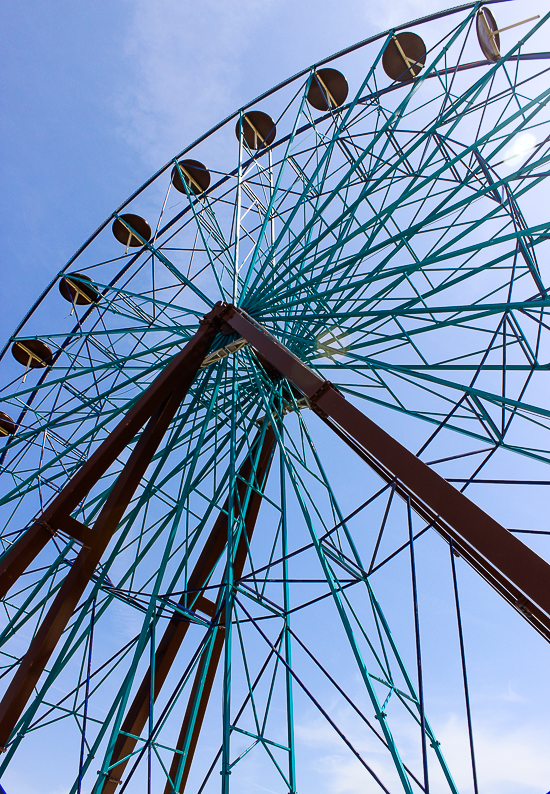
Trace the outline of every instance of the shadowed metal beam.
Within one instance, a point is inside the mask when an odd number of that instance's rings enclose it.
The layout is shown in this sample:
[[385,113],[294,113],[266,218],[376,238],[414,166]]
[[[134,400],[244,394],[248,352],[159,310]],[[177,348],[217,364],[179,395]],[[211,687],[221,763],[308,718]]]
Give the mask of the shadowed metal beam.
[[398,494],[410,499],[415,511],[428,520],[446,540],[452,539],[455,550],[511,604],[515,607],[526,620],[550,642],[550,565],[474,503],[350,403],[329,381],[325,381],[242,310],[231,307],[224,313],[224,320],[300,391],[306,396],[313,410],[387,482],[394,483]]
[[[100,791],[104,794],[114,793],[148,719],[151,691],[150,666],[126,714],[115,743],[109,766],[110,771]],[[180,598],[179,606],[184,606],[207,586],[214,569],[227,544],[228,499],[226,501],[211,530],[187,583],[187,589]],[[155,651],[154,671],[154,700],[158,697],[187,633],[190,623],[182,619],[181,612],[175,610]],[[255,478],[259,490],[252,489],[244,517],[246,536],[249,541],[252,536],[272,456],[275,440],[273,428],[267,427],[258,457]],[[189,724],[192,732],[184,774],[186,779],[209,696],[211,685],[224,641],[223,629],[218,629],[211,654],[197,714],[192,721],[188,718],[189,706],[185,715],[180,739],[184,738]],[[254,480],[253,462],[256,456],[260,433],[258,433],[247,456],[238,472],[234,510],[235,517],[239,516],[249,482]],[[243,534],[238,545],[234,563],[234,578],[240,577],[246,559],[247,543]],[[204,666],[204,656],[199,665],[189,702],[193,701],[199,687],[197,679]],[[181,756],[176,752],[175,757],[176,768]],[[197,604],[201,608],[200,595]],[[220,616],[218,624],[224,620]]]
[[[223,306],[218,304],[202,321],[196,334],[162,372],[115,429],[71,480],[37,521],[5,555],[0,570],[0,580],[5,591],[19,577],[59,528],[78,538],[83,544],[60,589],[36,633],[0,704],[0,748],[5,746],[76,607],[173,418],[193,381],[217,331],[217,321]],[[116,481],[92,529],[77,522],[69,515],[134,437],[146,421],[146,426]]]

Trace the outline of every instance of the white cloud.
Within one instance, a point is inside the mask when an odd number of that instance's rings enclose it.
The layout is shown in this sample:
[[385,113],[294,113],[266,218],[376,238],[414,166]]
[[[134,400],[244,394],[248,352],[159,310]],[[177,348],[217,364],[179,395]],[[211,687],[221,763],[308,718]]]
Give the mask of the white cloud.
[[237,3],[228,3],[223,0],[204,0],[199,4],[177,0],[126,0],[131,10],[131,22],[123,44],[131,78],[118,85],[116,103],[121,119],[121,134],[151,167],[157,167],[242,104],[313,61],[395,24],[443,9],[447,6],[446,0],[397,0],[393,4],[365,3],[358,0],[343,0],[336,15],[333,3],[326,0],[291,3],[287,0],[241,0]]
[[[550,785],[550,727],[524,723],[500,722],[492,716],[491,721],[477,719],[474,725],[474,738],[479,789],[485,794],[544,794]],[[297,740],[316,754],[310,762],[324,782],[324,787],[312,789],[321,794],[363,794],[380,789],[362,764],[346,750],[343,743],[329,725],[320,718],[297,726]],[[465,720],[450,713],[442,724],[437,734],[445,758],[461,794],[472,794],[473,790],[468,737]],[[349,711],[343,710],[333,717],[369,765],[391,791],[398,782],[393,764],[382,745],[366,730],[358,729]],[[420,766],[418,755],[418,729],[414,724],[394,721],[390,725],[404,761],[419,776]],[[434,794],[448,793],[449,788],[430,749],[430,791]]]
[[[326,756],[323,763],[324,771],[331,779],[331,790],[337,794],[366,794],[371,792],[379,792],[380,788],[374,779],[356,758],[346,758],[336,755]],[[369,765],[379,777],[384,778],[385,769],[380,763],[369,761]]]
[[235,88],[244,68],[256,69],[255,59],[262,57],[251,45],[254,31],[275,0],[242,0],[238,3],[227,3],[222,0],[204,0],[199,4],[174,0],[162,0],[152,3],[147,0],[129,0],[133,9],[132,22],[124,44],[126,56],[134,74],[134,81],[117,100],[125,138],[156,167],[234,109],[236,102]]
[[[550,731],[548,727],[539,729],[535,726],[528,724],[521,724],[510,726],[482,724],[476,727],[474,736],[479,787],[486,794],[543,794],[550,784],[550,758],[548,750],[550,746]],[[460,790],[468,791],[468,785],[471,789],[471,776],[469,770],[457,759],[467,757],[468,751],[467,736],[464,723],[455,717],[450,717],[440,734],[442,746],[446,748],[445,752]]]

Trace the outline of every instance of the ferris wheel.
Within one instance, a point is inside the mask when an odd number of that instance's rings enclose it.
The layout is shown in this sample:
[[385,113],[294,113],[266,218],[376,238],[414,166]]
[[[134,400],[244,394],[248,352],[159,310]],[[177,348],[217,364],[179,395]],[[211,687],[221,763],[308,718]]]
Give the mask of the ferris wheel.
[[[125,201],[83,245],[29,311],[2,351],[5,380],[0,393],[2,551],[0,576],[4,620],[1,629],[0,772],[27,761],[39,744],[63,770],[72,794],[130,792],[322,791],[323,736],[328,731],[373,792],[478,791],[475,719],[468,675],[471,650],[461,605],[466,581],[480,580],[480,608],[498,592],[510,617],[550,640],[549,564],[527,544],[549,532],[508,524],[507,513],[521,515],[522,488],[548,486],[550,455],[550,297],[548,196],[550,54],[529,48],[550,14],[504,32],[486,2],[464,5],[381,33],[304,70],[233,114],[180,153]],[[440,737],[437,699],[443,666],[450,699],[463,709],[468,784],[462,787]]]

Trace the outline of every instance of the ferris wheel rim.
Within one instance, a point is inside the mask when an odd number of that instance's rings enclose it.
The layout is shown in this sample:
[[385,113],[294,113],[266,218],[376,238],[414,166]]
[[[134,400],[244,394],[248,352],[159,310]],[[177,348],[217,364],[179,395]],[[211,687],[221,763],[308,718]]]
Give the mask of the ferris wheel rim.
[[[319,66],[323,66],[386,37],[393,32],[416,26],[467,10],[480,4],[480,0],[472,0],[467,3],[417,18],[409,22],[400,24],[358,42],[310,65],[257,96],[216,124],[173,157],[138,188],[104,220],[67,261],[60,271],[55,275],[22,319],[0,351],[0,362],[9,348],[11,342],[19,333],[55,285],[59,279],[106,227],[111,221],[160,176],[166,172],[178,160],[236,118],[243,112],[295,81],[305,76]],[[520,54],[517,60],[550,59],[550,52]],[[466,69],[479,68],[489,65],[491,61],[483,60],[461,67]],[[398,83],[378,92],[382,94],[406,87],[404,83]],[[484,5],[492,5],[508,2],[510,0],[484,0]],[[228,174],[208,189],[209,193],[229,178]],[[123,275],[130,263],[115,276],[114,283]],[[277,147],[285,139],[280,139],[269,145],[269,149]],[[141,252],[136,252],[135,256],[136,260]],[[191,207],[187,207],[184,212],[189,212]],[[330,117],[330,111],[325,117]]]
[[[244,418],[239,420],[243,423],[239,425],[236,419],[235,420],[231,419],[231,422],[234,422],[234,425],[236,429],[235,432],[240,431],[244,437],[245,432],[248,436],[249,439],[251,435],[251,430],[253,429],[254,417],[250,411],[250,416],[246,416],[246,419],[247,423],[245,428]],[[108,603],[109,607],[117,598],[121,600],[124,600],[120,595],[115,592],[115,588],[108,583],[104,587],[103,583],[98,589],[98,592],[101,592],[106,595],[111,599]],[[184,154],[191,150],[187,149],[179,155],[168,163],[163,169],[152,177],[150,181],[140,188],[140,191],[144,189],[146,185],[151,184],[152,181],[157,178],[158,175],[165,172],[168,168],[176,162],[177,164],[178,159]],[[237,357],[235,356],[231,365],[227,367],[227,370],[234,374],[232,374],[233,379],[237,378],[239,376],[235,374],[238,372],[237,366],[238,366],[236,362],[237,361]],[[475,3],[471,3],[466,6],[461,6],[460,8],[447,12],[448,13],[452,13],[456,10],[462,10],[465,8],[471,8],[478,4]],[[244,358],[245,356],[247,361],[249,356],[255,356],[255,354],[251,351],[244,351]],[[128,204],[137,194],[134,194],[131,199],[127,199],[129,200],[115,213],[115,215]],[[295,413],[297,418],[300,425],[302,424],[302,419],[300,415],[296,409]],[[151,601],[153,597],[148,592],[144,592],[145,597],[150,599]],[[410,541],[410,545],[411,551],[412,552],[413,545],[412,541],[414,538],[414,536],[412,536]],[[267,422],[266,417],[268,417],[268,412],[266,409],[266,413],[264,417],[264,424]],[[404,25],[394,29],[401,29],[405,27],[410,27],[410,23],[409,25]],[[107,221],[106,220],[105,224],[106,226],[113,217],[113,215],[112,214]],[[275,423],[275,421],[274,423],[273,418],[276,414],[276,413],[275,409],[272,413],[272,419],[274,425]],[[233,119],[237,114],[241,112],[242,111],[236,111],[238,112],[231,117],[229,117],[229,120]],[[229,437],[227,428],[224,428],[224,432],[226,433],[226,437]],[[550,56],[550,54],[542,54],[542,55],[545,59]],[[219,506],[218,503],[213,501],[212,503],[216,508]],[[135,604],[131,604],[137,611],[138,609],[138,605],[134,603]],[[241,411],[243,415],[244,416],[246,405],[245,406],[245,407],[241,409]],[[177,446],[175,447],[170,447],[170,452],[174,449],[178,450]],[[75,260],[73,259],[66,267],[63,272],[65,272],[66,268]],[[310,422],[304,424],[306,424],[306,432],[309,433],[307,426]],[[385,564],[386,561],[382,562],[384,563],[380,563],[380,566],[377,566],[377,568]],[[86,246],[91,242],[92,238],[90,238],[90,240],[85,244]],[[257,390],[262,393],[261,394],[262,398],[264,397],[264,393],[260,390]],[[411,526],[412,528],[412,523],[408,526],[412,533],[412,531]],[[454,566],[454,560],[452,556],[451,557],[451,561]],[[162,625],[162,619],[161,621],[159,617],[159,625]],[[330,59],[329,58],[328,61],[319,62],[322,63],[330,62]],[[282,143],[284,139],[282,140],[277,142],[277,144]],[[56,283],[57,279],[57,276],[53,283],[52,284],[52,285]],[[494,2],[498,2],[501,0],[491,0]],[[381,35],[375,38],[379,38],[385,34],[379,34]],[[119,277],[117,274],[115,282],[116,284],[116,279],[117,281]],[[281,388],[283,391],[286,386],[282,386]],[[110,416],[109,419],[105,419],[106,423],[110,420]],[[297,79],[297,76],[294,77],[290,80]],[[223,124],[227,123],[227,119],[221,124]],[[440,16],[445,14],[440,14],[435,16],[437,17]],[[241,452],[243,451],[244,447],[240,449],[240,453]],[[284,411],[285,410],[281,411],[282,415],[284,415]],[[197,408],[197,417],[199,414],[199,412]],[[253,104],[259,100],[254,100]],[[173,346],[177,348],[177,344],[173,344],[175,345]],[[225,362],[224,367],[225,367],[228,362]],[[517,608],[521,610],[521,605]],[[356,45],[359,46],[364,46],[364,44],[360,44],[362,45]],[[140,254],[136,254],[136,259],[139,255]],[[334,58],[339,56],[330,56]],[[94,234],[98,234],[100,230],[97,230],[99,231]],[[303,74],[307,73],[307,70],[303,73]],[[211,130],[208,134],[212,134]],[[196,145],[196,142],[192,145],[192,146]],[[253,363],[255,364],[253,365],[257,367],[257,364]],[[453,550],[451,546],[451,554]],[[421,21],[425,21],[426,18],[425,18]],[[184,340],[179,340],[180,343]],[[136,260],[131,259],[132,262]],[[45,371],[44,376],[46,376],[46,372]],[[483,65],[485,65],[485,62],[483,62]],[[229,177],[225,177],[226,180]],[[185,210],[188,212],[191,210]],[[273,389],[273,392],[275,392],[275,389]],[[162,616],[166,618],[166,615]],[[257,423],[256,421],[256,426],[258,426]],[[140,382],[140,386],[141,388],[141,384]],[[412,562],[411,560],[411,564],[412,566]],[[107,571],[109,570],[111,569],[107,569]],[[215,187],[214,185],[213,188]],[[100,227],[103,228],[105,227]],[[281,396],[283,395],[278,395]],[[178,417],[179,419],[179,414]],[[158,571],[157,574],[158,576]],[[138,591],[141,592],[143,591]],[[91,650],[90,653],[91,655]]]

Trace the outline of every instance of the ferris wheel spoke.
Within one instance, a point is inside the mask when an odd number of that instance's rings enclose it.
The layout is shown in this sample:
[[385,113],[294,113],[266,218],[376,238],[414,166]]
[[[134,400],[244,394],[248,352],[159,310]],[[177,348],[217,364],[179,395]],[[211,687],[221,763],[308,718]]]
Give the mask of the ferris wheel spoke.
[[[515,232],[499,237],[495,237],[486,242],[466,247],[452,253],[452,257],[470,257],[474,256],[484,249],[508,240],[514,242],[524,236],[530,236],[532,232],[537,230],[528,229],[524,231]],[[439,286],[424,293],[424,299],[439,292],[443,288],[449,289],[465,278],[471,278],[480,272],[515,255],[507,253],[478,268],[472,268],[457,277],[456,274],[450,273],[451,278],[454,274],[454,279],[445,281]],[[433,267],[446,261],[446,256],[434,256],[425,259],[421,264],[416,266],[410,265],[402,269],[404,274],[402,278],[409,276],[416,270],[420,271],[424,268]],[[373,280],[373,276],[368,276],[367,278],[359,280],[348,287],[344,286],[340,289],[341,300],[361,288],[369,287]],[[301,298],[297,297],[291,302],[286,295],[286,305],[299,304]],[[374,277],[378,279],[387,278],[391,273],[385,272]],[[337,296],[339,289],[329,287],[327,291],[329,295],[333,291]],[[298,288],[293,291],[298,294]]]
[[[4,565],[35,525],[28,517],[47,515],[140,405],[152,384],[189,343],[216,296],[234,305],[223,306],[184,399],[180,401],[68,615],[46,668],[18,718],[1,768],[20,763],[32,741],[63,730],[77,749],[72,794],[91,787],[96,794],[153,786],[171,793],[220,787],[225,794],[245,782],[295,794],[304,773],[317,786],[315,759],[338,741],[338,764],[353,762],[376,790],[459,789],[436,737],[445,736],[446,709],[433,699],[434,644],[451,671],[456,641],[425,597],[434,580],[451,581],[460,642],[460,695],[467,708],[468,765],[483,764],[483,746],[476,743],[475,686],[469,687],[467,608],[458,602],[457,586],[464,560],[545,637],[549,634],[541,559],[476,505],[489,503],[502,517],[502,484],[510,494],[548,482],[550,413],[543,400],[550,326],[544,253],[550,230],[542,214],[548,162],[547,54],[526,52],[537,24],[521,40],[502,34],[497,59],[475,60],[481,14],[492,25],[488,10],[472,6],[393,30],[300,74],[223,123],[172,160],[107,220],[61,271],[10,341],[19,357],[7,369],[0,416],[7,494],[2,497]],[[35,645],[89,538],[147,436],[141,424],[71,509],[3,601],[1,677],[11,691],[25,665],[21,642],[30,635]],[[533,520],[521,520],[523,502],[511,496],[509,523],[542,533]],[[203,151],[227,153],[227,132],[233,140],[233,161],[202,165]],[[443,565],[434,529],[464,559]],[[51,349],[53,359],[24,359],[27,346]],[[520,558],[538,574],[520,582],[516,561]],[[393,77],[387,63],[392,51],[403,74]],[[390,436],[358,409],[366,404],[368,414],[393,430]],[[513,637],[513,618],[500,634]],[[483,584],[474,596],[485,606]],[[536,497],[524,503],[536,515]]]
[[[258,439],[242,466],[240,472],[241,479],[237,489],[238,498],[246,504],[242,509],[246,526],[246,535],[250,538],[261,499],[264,480],[271,460],[272,434],[259,433]],[[221,511],[192,573],[179,603],[183,607],[199,593],[199,601],[204,598],[200,593],[210,579],[212,569],[225,548],[227,535],[222,530],[223,523],[227,523],[227,502]],[[127,735],[139,735],[145,724],[147,713],[146,705],[150,686],[149,679],[152,673],[148,672],[145,677],[135,699],[121,728],[115,727],[115,732],[121,731],[114,745],[113,758],[107,758],[104,764],[117,770],[117,774],[121,775],[127,762],[123,760],[135,745],[135,740]],[[179,614],[175,612],[156,651],[155,678],[154,688],[157,695],[184,637],[189,624],[181,622]],[[190,730],[192,734],[188,741],[196,743],[195,714],[191,720],[192,698],[181,730],[184,734]],[[215,642],[214,660],[211,649],[206,658],[214,673],[221,653],[220,639]],[[260,488],[253,497],[246,483],[251,474],[254,456],[257,462],[254,476]],[[204,669],[199,666],[195,682],[194,690],[198,681],[202,681],[198,697],[204,685]],[[244,565],[245,549],[241,538],[237,559],[243,560],[235,566]],[[108,781],[101,790],[111,791]],[[211,685],[212,671],[208,676]],[[203,717],[199,717],[199,728]],[[181,755],[176,752],[175,759]],[[221,615],[218,619],[223,623]],[[205,696],[208,701],[208,691]]]
[[[438,214],[437,211],[431,216],[431,221],[440,220],[443,216],[458,210],[461,206],[465,206],[468,202],[466,198],[464,198],[453,206],[451,207],[445,206],[444,215]],[[465,147],[462,153],[451,161],[450,163],[446,163],[443,168],[449,168],[457,162],[465,158],[465,156],[474,150],[475,146]],[[390,215],[390,213],[395,211],[398,206],[394,200],[385,211],[384,217],[387,219]],[[417,225],[412,225],[414,226],[407,231],[410,236],[422,228]],[[486,187],[484,190],[488,193],[505,181],[501,180],[497,185]],[[426,180],[420,180],[420,182],[414,189],[414,191],[417,191],[426,184]],[[369,226],[367,225],[350,235],[350,240]],[[429,178],[430,180],[440,177],[442,173],[441,169],[438,169],[434,175]],[[518,116],[517,112],[512,118],[507,120],[506,123],[510,123]],[[353,210],[358,203],[358,200],[356,200],[349,210]],[[413,190],[412,188],[408,188],[407,194],[411,194]],[[369,240],[369,251],[372,252],[372,247]],[[458,192],[460,188],[457,186],[454,192]],[[327,232],[322,232],[321,239],[326,233]],[[502,128],[503,124],[500,125]]]
[[424,381],[439,386],[464,393],[476,398],[486,401],[490,404],[505,407],[510,411],[520,410],[525,412],[526,416],[531,415],[550,418],[550,412],[544,408],[509,398],[504,395],[489,392],[445,379],[434,376],[429,373],[384,363],[379,361],[370,361],[368,365],[374,369],[398,373],[410,382],[419,382]]
[[[302,192],[299,201],[296,201],[286,221],[272,247],[277,249],[290,228],[290,224],[294,219],[302,205],[302,201],[306,198],[314,180],[325,166],[331,155],[336,142],[334,138],[329,143],[323,156],[315,168],[309,181]],[[327,196],[317,209],[318,215],[322,213],[334,198],[338,199],[340,189],[350,177],[359,167],[369,151],[372,144],[370,144],[350,167],[344,177],[340,176],[338,183],[335,188],[330,188]],[[294,248],[310,233],[316,221],[315,217],[304,225],[302,229],[289,246],[281,252],[283,259],[289,259]],[[248,291],[258,292],[258,278]],[[334,230],[335,222],[327,227],[326,234]],[[338,130],[338,134],[344,129],[345,118]],[[278,276],[283,278],[287,273],[284,269]],[[383,132],[379,132],[374,138],[375,141]],[[354,210],[353,205],[349,211]],[[395,121],[392,115],[391,120]]]

